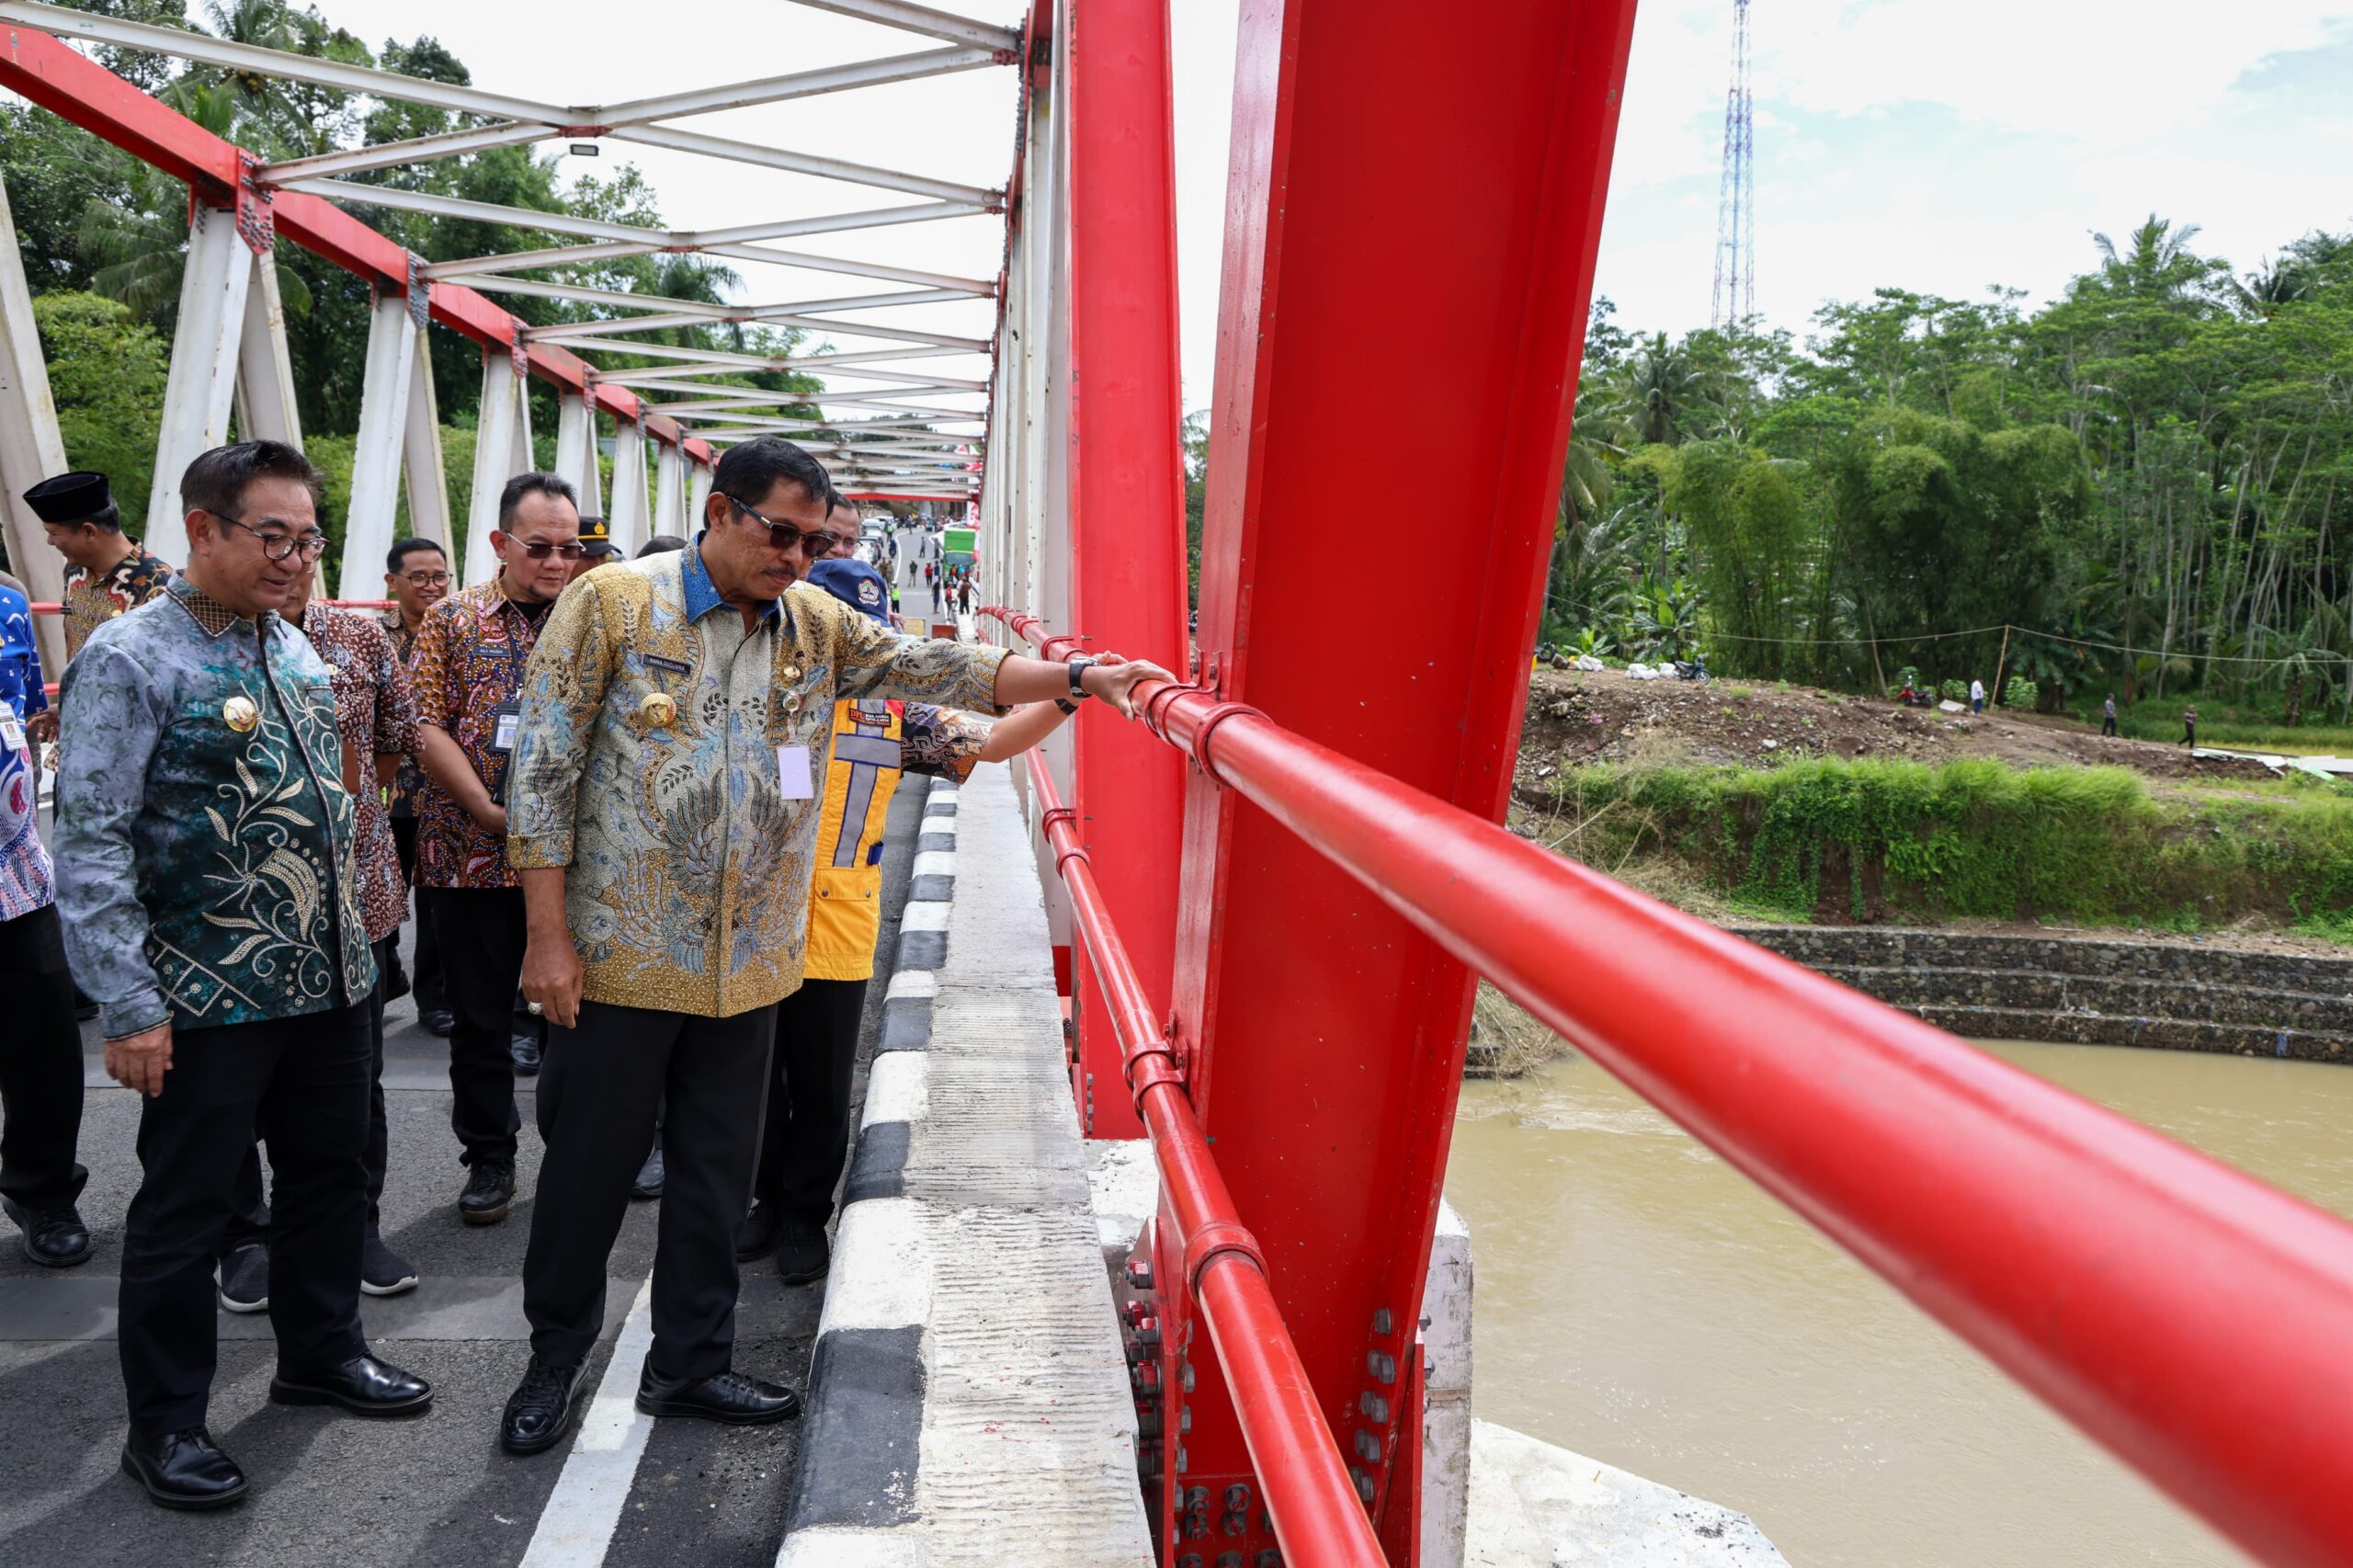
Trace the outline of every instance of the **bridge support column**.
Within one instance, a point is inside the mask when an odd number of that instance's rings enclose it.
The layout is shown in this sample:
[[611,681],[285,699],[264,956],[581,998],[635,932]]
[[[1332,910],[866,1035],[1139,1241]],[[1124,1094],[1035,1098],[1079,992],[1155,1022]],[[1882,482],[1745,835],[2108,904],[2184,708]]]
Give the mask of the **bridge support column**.
[[[1418,0],[1267,0],[1245,7],[1239,44],[1199,619],[1201,677],[1224,700],[1253,705],[1308,739],[1493,821],[1506,809],[1566,441],[1634,0],[1457,0],[1437,28]],[[1196,768],[1188,778],[1176,985],[1176,1059],[1242,1219],[1252,1232],[1320,1407],[1392,1564],[1414,1561],[1417,1499],[1400,1459],[1410,1410],[1417,1321],[1459,1088],[1473,982],[1462,965],[1290,829]],[[1368,325],[1422,298],[1450,301],[1445,441],[1399,444],[1388,472],[1359,482],[1391,517],[1446,518],[1442,551],[1408,551],[1411,525],[1366,531],[1336,496],[1334,475],[1361,471],[1363,389],[1395,383],[1394,345]],[[1166,1466],[1172,1491],[1256,1485],[1222,1367],[1184,1292],[1186,1237],[1165,1205],[1156,1226],[1166,1390],[1165,1432],[1191,1424]],[[1378,604],[1388,613],[1336,658],[1334,635],[1309,606]]]
[[449,497],[440,425],[429,353],[429,330],[419,326],[415,367],[409,381],[408,407],[403,439],[403,457],[409,511],[409,534],[437,542],[454,558]]
[[597,440],[597,414],[585,395],[566,391],[558,394],[559,415],[554,472],[573,483],[578,494],[578,508],[583,517],[606,516]]
[[429,365],[423,365],[424,338],[405,294],[379,295],[372,308],[340,575],[344,597],[358,597],[356,585],[370,585],[395,537],[399,487],[407,455],[409,429],[414,415],[415,381],[430,379]]
[[623,418],[617,421],[611,496],[608,513],[611,539],[618,555],[631,557],[647,536],[647,480],[645,458],[645,434],[641,422]]
[[655,478],[655,495],[652,525],[647,533],[683,534],[685,516],[684,472],[687,463],[683,453],[676,442],[664,441],[658,444]]
[[703,528],[706,510],[714,478],[713,465],[689,460],[686,505],[681,536],[691,543],[696,533]]
[[498,563],[488,537],[498,523],[498,499],[507,478],[531,468],[532,457],[525,375],[508,346],[494,343],[484,347],[483,392],[480,404],[462,581],[469,585],[487,582],[495,574]]
[[[203,451],[226,441],[240,386],[241,353],[248,340],[247,309],[256,270],[274,265],[265,249],[257,254],[241,232],[235,212],[198,203],[193,210],[144,540],[147,550],[176,565],[186,560],[187,543],[178,481],[189,461]],[[250,380],[258,413],[282,422],[291,415],[290,371],[257,365]],[[250,335],[261,351],[284,358],[282,314]],[[276,299],[274,279],[266,287],[265,306]]]
[[[0,180],[0,524],[5,526],[8,558],[36,601],[57,602],[63,595],[63,562],[48,542],[38,517],[21,500],[24,490],[68,468],[5,184]],[[61,679],[66,664],[61,617],[33,617],[44,673],[50,680]]]
[[[1071,617],[1059,624],[1084,629],[1096,647],[1158,661],[1182,675],[1186,650],[1186,580],[1168,15],[1165,0],[1069,0],[1058,62],[1068,142],[1067,227],[1069,337],[1067,479]],[[1170,996],[1180,868],[1167,849],[1182,838],[1186,762],[1138,724],[1074,725],[1074,806],[1105,897],[1148,994]],[[1091,1137],[1140,1138],[1143,1128],[1123,1086],[1122,1055],[1083,943],[1074,946],[1081,1101]]]

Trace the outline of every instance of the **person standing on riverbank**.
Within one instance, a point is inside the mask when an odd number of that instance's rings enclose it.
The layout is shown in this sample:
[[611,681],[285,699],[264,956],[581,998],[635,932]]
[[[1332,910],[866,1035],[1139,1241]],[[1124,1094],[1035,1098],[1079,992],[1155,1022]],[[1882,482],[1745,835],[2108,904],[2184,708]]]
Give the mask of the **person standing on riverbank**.
[[2103,708],[2102,736],[2113,737],[2119,735],[2117,706],[2112,691],[2105,699]]
[[2182,717],[2185,727],[2185,735],[2178,744],[2189,746],[2194,750],[2196,746],[2195,729],[2197,719],[2197,711],[2193,704],[2185,707]]
[[1981,680],[1972,678],[1970,688],[1971,710],[1973,714],[1983,714],[1986,695],[1985,689]]

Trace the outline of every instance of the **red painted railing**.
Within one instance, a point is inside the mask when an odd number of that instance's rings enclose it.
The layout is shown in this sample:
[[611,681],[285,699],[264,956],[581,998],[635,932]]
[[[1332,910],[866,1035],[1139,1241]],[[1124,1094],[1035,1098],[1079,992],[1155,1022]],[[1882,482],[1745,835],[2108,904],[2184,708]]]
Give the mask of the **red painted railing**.
[[1045,833],[1068,891],[1072,915],[1099,975],[1107,1012],[1121,1050],[1126,1081],[1154,1152],[1168,1210],[1177,1229],[1166,1255],[1183,1256],[1183,1284],[1199,1302],[1235,1399],[1245,1439],[1279,1526],[1286,1562],[1305,1568],[1379,1568],[1383,1556],[1271,1292],[1256,1241],[1244,1228],[1184,1088],[1158,1016],[1116,930],[1042,753],[1032,749],[1028,759]]
[[[1261,713],[1196,687],[1153,682],[1134,694],[1152,731],[1257,805],[1907,1295],[2011,1376],[2262,1562],[2302,1568],[2353,1564],[2353,1226],[1921,1023],[1291,733]],[[1068,645],[1027,614],[988,610],[1049,656]],[[1326,1437],[1300,1423],[1292,1440]]]

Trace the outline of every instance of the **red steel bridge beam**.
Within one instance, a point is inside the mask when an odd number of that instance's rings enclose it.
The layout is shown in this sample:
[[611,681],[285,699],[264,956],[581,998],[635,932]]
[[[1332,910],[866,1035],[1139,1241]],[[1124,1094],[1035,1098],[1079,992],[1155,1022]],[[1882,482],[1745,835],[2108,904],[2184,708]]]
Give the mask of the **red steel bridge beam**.
[[1182,1269],[1162,1279],[1162,1300],[1198,1301],[1230,1381],[1241,1394],[1238,1415],[1253,1463],[1266,1483],[1265,1504],[1279,1520],[1283,1559],[1297,1568],[1378,1568],[1383,1558],[1275,1301],[1255,1239],[1244,1229],[1171,1057],[1168,1041],[1075,830],[1074,812],[1062,803],[1045,756],[1032,750],[1028,763],[1043,829],[1070,898],[1073,923],[1095,963],[1103,992],[1102,1020],[1120,1053],[1118,1080],[1154,1147],[1170,1227],[1165,1244]]
[[[2341,1568],[2353,1562],[2353,1449],[2342,1441],[2353,1385],[2353,1226],[1888,1007],[1195,687],[1151,682],[1135,694],[1153,730],[1432,941],[1477,971],[1875,1271],[2013,1378],[2259,1560],[2284,1568]],[[1040,644],[1047,632],[1025,616],[1004,618]],[[1214,1152],[1232,1176],[1225,1138]]]
[[[1282,713],[1312,741],[1491,821],[1505,806],[1560,481],[1634,9],[1633,0],[1462,0],[1436,11],[1419,0],[1246,0],[1242,8],[1199,610],[1202,679],[1224,699]],[[1415,1330],[1457,1098],[1473,982],[1445,948],[1236,793],[1195,771],[1188,783],[1174,1006],[1192,1096],[1245,1219],[1264,1246],[1283,1315],[1393,1562],[1416,1551],[1418,1497],[1392,1485],[1403,1441],[1419,1442],[1418,1412],[1409,1408]],[[1192,1400],[1188,1475],[1212,1494],[1250,1470],[1225,1387],[1208,1369]],[[1442,437],[1398,437],[1386,477],[1336,492],[1333,473],[1361,471],[1366,390],[1398,388],[1400,428],[1443,427]],[[1446,300],[1445,373],[1409,391],[1397,376],[1414,328],[1400,301]]]
[[[266,200],[277,233],[392,293],[409,284],[408,253],[390,239],[321,198],[291,192],[264,193],[252,181],[261,161],[146,95],[46,32],[16,25],[0,28],[0,84],[188,185],[193,198],[226,210]],[[486,297],[460,285],[435,281],[428,285],[431,318],[482,344],[512,348],[520,342],[521,323]],[[597,384],[591,365],[558,347],[522,342],[534,371],[566,390],[585,394],[608,413],[632,421],[640,419],[641,400],[629,391]],[[705,465],[715,461],[713,450],[665,416],[647,415],[642,421],[646,432]]]
[[[1067,445],[1072,619],[1098,640],[1091,647],[1141,654],[1184,649],[1187,609],[1169,38],[1166,0],[1063,0],[1063,54],[1056,63],[1069,123],[1069,438]],[[1180,862],[1168,851],[1181,837],[1186,784],[1184,761],[1132,725],[1078,725],[1074,737],[1074,790],[1079,836],[1112,871],[1102,890],[1148,994],[1170,995]],[[1074,1086],[1089,1137],[1134,1138],[1143,1131],[1126,1097],[1108,1091],[1119,1079],[1122,1052],[1086,947],[1074,949],[1079,1062]]]

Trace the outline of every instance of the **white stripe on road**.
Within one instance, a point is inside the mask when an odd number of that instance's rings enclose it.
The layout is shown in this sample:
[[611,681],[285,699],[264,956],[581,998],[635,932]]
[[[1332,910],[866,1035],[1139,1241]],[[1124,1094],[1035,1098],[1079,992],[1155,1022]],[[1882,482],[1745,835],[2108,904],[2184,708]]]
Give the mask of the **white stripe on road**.
[[652,1420],[635,1410],[634,1396],[650,1343],[650,1274],[637,1292],[605,1371],[519,1568],[576,1568],[603,1562],[654,1426]]
[[947,931],[950,904],[947,901],[910,901],[903,906],[901,931]]
[[935,998],[938,994],[938,971],[898,970],[892,977],[885,992],[885,1000]]

